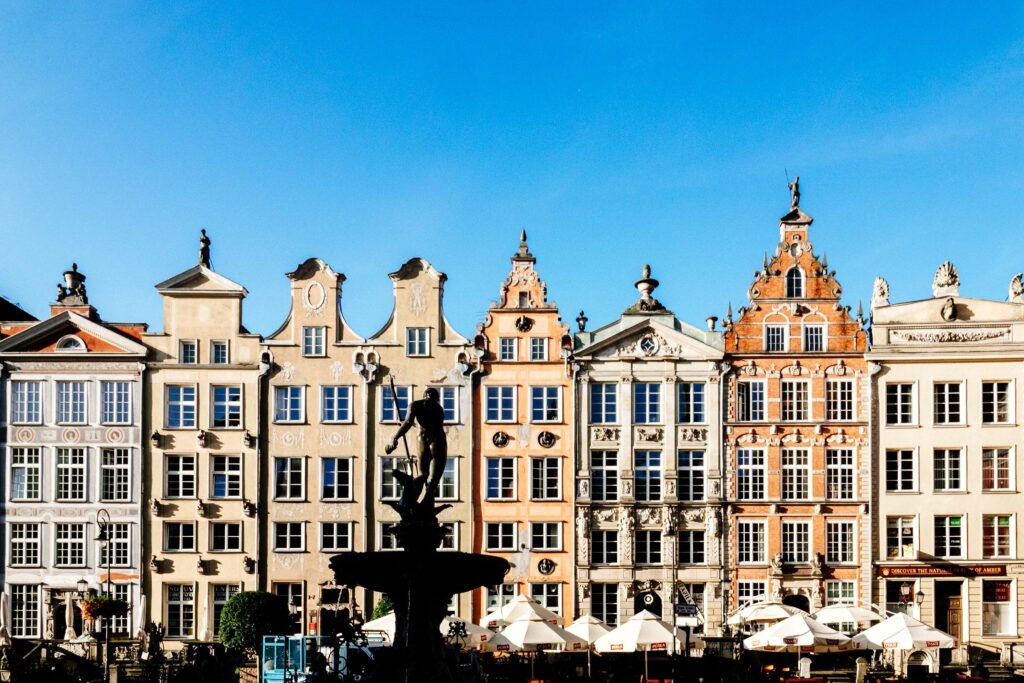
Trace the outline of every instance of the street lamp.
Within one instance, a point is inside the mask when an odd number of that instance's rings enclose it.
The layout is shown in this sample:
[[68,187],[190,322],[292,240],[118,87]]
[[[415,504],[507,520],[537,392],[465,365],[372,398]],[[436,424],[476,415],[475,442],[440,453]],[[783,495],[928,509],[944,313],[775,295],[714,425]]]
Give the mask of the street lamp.
[[[108,511],[101,508],[97,513],[97,522],[99,533],[96,540],[104,545],[107,569],[106,580],[106,596],[111,597],[111,557],[110,546],[111,538],[110,527],[111,523]],[[110,683],[110,648],[111,616],[104,616],[104,623],[105,638],[104,645],[104,683]]]

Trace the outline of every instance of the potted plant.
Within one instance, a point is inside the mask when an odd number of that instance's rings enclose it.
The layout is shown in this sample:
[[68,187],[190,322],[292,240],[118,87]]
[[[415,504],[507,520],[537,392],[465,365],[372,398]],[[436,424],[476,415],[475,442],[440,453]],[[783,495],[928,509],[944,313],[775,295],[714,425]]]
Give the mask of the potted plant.
[[126,601],[114,598],[106,593],[93,596],[82,599],[81,608],[82,615],[87,619],[94,621],[99,618],[107,618],[126,615],[129,607]]

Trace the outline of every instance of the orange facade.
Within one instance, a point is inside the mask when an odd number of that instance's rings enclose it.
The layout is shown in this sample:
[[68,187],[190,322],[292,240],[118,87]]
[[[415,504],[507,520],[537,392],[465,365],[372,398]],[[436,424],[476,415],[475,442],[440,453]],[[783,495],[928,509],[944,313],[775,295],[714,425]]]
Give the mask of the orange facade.
[[812,610],[831,603],[865,603],[870,595],[870,469],[868,443],[868,391],[866,363],[867,336],[860,313],[855,319],[841,302],[842,288],[824,259],[815,255],[808,233],[813,219],[796,206],[780,220],[780,241],[772,257],[767,256],[748,293],[750,303],[725,319],[725,350],[729,370],[726,387],[725,458],[731,507],[728,560],[731,571],[730,610],[764,597]]

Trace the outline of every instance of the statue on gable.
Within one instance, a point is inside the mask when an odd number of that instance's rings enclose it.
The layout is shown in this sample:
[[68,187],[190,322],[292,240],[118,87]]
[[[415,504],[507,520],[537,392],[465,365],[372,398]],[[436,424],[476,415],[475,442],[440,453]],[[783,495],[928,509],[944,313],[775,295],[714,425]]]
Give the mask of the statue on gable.
[[791,192],[791,205],[790,207],[791,211],[798,209],[800,202],[799,176],[796,176],[792,183],[788,183],[788,188]]
[[211,268],[211,253],[210,251],[211,239],[207,236],[205,228],[201,230],[199,257],[199,265],[203,266],[207,268]]

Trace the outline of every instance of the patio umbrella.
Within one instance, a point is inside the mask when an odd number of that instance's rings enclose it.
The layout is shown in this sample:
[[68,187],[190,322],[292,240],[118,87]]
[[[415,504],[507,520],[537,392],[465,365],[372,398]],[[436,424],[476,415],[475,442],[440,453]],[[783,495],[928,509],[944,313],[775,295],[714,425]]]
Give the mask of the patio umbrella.
[[681,635],[679,629],[659,620],[656,615],[646,609],[635,614],[618,627],[598,639],[595,643],[595,649],[599,652],[634,652],[640,650],[644,651],[644,677],[648,678],[648,651],[653,650],[667,651],[671,642],[676,648]]
[[198,634],[198,640],[205,642],[211,641],[210,633],[209,616],[209,596],[207,595],[204,599],[200,628]]
[[812,614],[813,618],[820,623],[829,624],[852,623],[857,625],[882,621],[884,617],[871,610],[862,607],[850,605],[835,605],[821,608]]
[[9,630],[9,625],[11,620],[10,615],[10,609],[8,596],[6,591],[0,591],[0,646],[10,646],[12,642],[11,636]]
[[73,598],[70,591],[65,594],[65,619],[66,627],[64,635],[64,640],[73,640],[78,637],[74,629],[74,621],[75,615],[74,611]]
[[591,677],[591,647],[596,641],[600,637],[610,632],[611,629],[599,619],[588,614],[583,616],[575,621],[570,626],[566,627],[566,631],[581,638],[586,641],[587,646],[587,659],[588,677]]
[[832,652],[852,649],[854,646],[850,638],[844,634],[820,623],[806,614],[795,614],[743,640],[743,644],[746,649],[765,651],[807,653]]
[[791,616],[799,614],[808,615],[804,610],[778,602],[762,602],[746,606],[727,618],[726,623],[733,626],[754,622],[772,622],[781,621]]
[[[478,648],[482,650],[494,636],[493,632],[481,626],[457,618],[448,614],[439,625],[439,632],[446,638],[449,634],[449,628],[451,623],[463,623],[467,634],[464,644],[467,649]],[[393,611],[384,616],[364,623],[362,627],[363,632],[380,632],[385,634],[390,642],[394,641],[396,627],[396,618]]]
[[140,598],[138,604],[136,616],[136,629],[133,637],[139,640],[142,650],[146,650],[146,640],[147,636],[146,631],[146,597],[144,593]]
[[479,623],[486,628],[493,628],[503,623],[507,624],[521,619],[533,613],[539,616],[544,620],[557,625],[562,623],[561,617],[543,606],[536,601],[523,595],[517,595],[502,607],[487,614]]
[[903,613],[896,613],[879,623],[854,636],[853,640],[861,646],[871,649],[894,650],[910,650],[932,648],[948,649],[957,647],[957,639],[948,633],[927,625]]
[[[554,624],[549,623],[538,614],[530,614],[511,623],[507,626],[492,639],[491,644],[498,652],[518,652],[522,651],[535,653],[542,650],[563,649],[574,644],[585,644],[584,639],[569,632]],[[531,678],[533,678],[535,660],[531,656]]]

